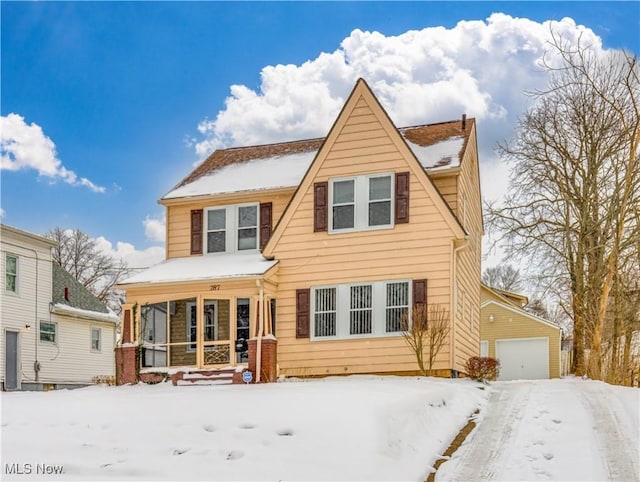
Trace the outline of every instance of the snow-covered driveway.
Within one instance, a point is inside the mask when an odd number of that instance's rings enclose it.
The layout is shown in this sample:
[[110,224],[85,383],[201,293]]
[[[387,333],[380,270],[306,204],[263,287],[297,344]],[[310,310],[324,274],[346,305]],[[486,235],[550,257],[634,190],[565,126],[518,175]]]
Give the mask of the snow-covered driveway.
[[595,480],[631,481],[640,480],[639,439],[640,390],[612,386],[600,382],[570,379],[508,382],[494,382],[489,402],[483,408],[478,425],[463,445],[447,463],[443,464],[437,474],[436,481],[569,480]]

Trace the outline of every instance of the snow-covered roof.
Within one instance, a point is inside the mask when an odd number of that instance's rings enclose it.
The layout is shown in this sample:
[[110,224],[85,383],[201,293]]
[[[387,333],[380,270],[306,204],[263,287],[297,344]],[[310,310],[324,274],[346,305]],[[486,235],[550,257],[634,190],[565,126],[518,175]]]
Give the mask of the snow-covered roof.
[[166,195],[163,199],[169,199],[202,195],[208,195],[255,190],[261,190],[295,186],[299,184],[317,152],[317,150],[255,159],[246,162],[228,165],[217,170],[192,182],[176,188]]
[[[216,150],[173,189],[161,199],[167,200],[188,197],[270,189],[298,186],[325,139],[320,138],[259,146],[240,147]],[[455,121],[403,128],[398,130],[416,157],[424,168],[431,172],[444,170],[460,166],[462,153],[470,133],[474,120],[469,118],[463,128],[460,121]]]
[[214,254],[192,257],[172,258],[154,266],[123,281],[120,285],[179,282],[209,280],[227,278],[249,277],[263,275],[269,269],[276,264],[278,260],[267,260],[258,252],[251,253]]
[[113,323],[118,323],[120,318],[116,315],[111,313],[106,313],[88,310],[75,307],[60,303],[55,303],[52,308],[52,313],[97,321],[101,321]]
[[422,166],[430,171],[437,171],[461,166],[460,165],[460,154],[464,145],[465,137],[461,136],[456,136],[429,146],[421,146],[408,141],[406,142]]

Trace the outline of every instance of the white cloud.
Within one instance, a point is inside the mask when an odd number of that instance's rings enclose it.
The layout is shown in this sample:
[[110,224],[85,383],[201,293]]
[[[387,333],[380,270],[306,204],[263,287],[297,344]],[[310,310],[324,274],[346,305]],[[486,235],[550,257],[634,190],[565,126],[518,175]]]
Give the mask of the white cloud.
[[[508,187],[508,168],[498,161],[494,148],[497,142],[510,138],[518,117],[528,108],[530,100],[522,93],[545,86],[547,79],[541,68],[541,61],[550,50],[551,31],[560,34],[564,40],[574,44],[580,39],[583,45],[591,45],[598,52],[602,51],[601,39],[592,31],[569,18],[540,23],[495,12],[485,21],[462,21],[452,28],[432,27],[392,36],[354,30],[333,53],[323,53],[301,65],[285,65],[267,66],[262,69],[260,90],[256,91],[242,85],[233,85],[224,107],[213,119],[204,119],[198,126],[201,141],[189,140],[201,158],[216,148],[238,145],[248,145],[322,136],[326,135],[357,79],[361,77],[366,80],[396,125],[403,126],[457,119],[464,113],[477,119],[478,143],[481,166],[483,197],[489,200],[500,199]],[[488,262],[495,263],[502,253],[494,253]]]
[[233,145],[249,145],[326,135],[357,78],[365,78],[398,126],[455,119],[464,112],[478,119],[480,149],[484,159],[493,158],[491,148],[497,140],[508,137],[517,117],[524,109],[527,101],[521,92],[543,86],[546,79],[538,65],[547,49],[552,29],[573,43],[582,35],[581,41],[601,49],[601,41],[590,29],[577,25],[569,18],[541,23],[497,13],[482,21],[461,21],[454,28],[432,27],[417,31],[409,31],[397,36],[386,36],[380,33],[354,30],[333,53],[323,53],[301,65],[280,65],[263,67],[259,92],[242,85],[233,85],[224,107],[213,120],[206,118],[197,126],[202,138],[194,145],[197,153],[201,158],[213,149]]
[[0,219],[5,217],[6,215],[6,211],[4,209],[0,208]]
[[149,241],[158,242],[165,243],[166,223],[165,218],[157,219],[151,218],[148,216],[142,221],[145,231],[145,235]]
[[22,169],[36,169],[39,175],[48,177],[54,180],[59,179],[71,185],[88,187],[92,191],[99,193],[105,192],[105,188],[95,184],[87,178],[77,176],[75,172],[64,167],[61,162],[56,156],[55,144],[49,137],[45,135],[41,127],[35,123],[27,124],[22,116],[12,113],[5,116],[0,116],[0,169],[14,171]]
[[147,268],[165,260],[165,248],[155,246],[140,250],[130,243],[118,241],[114,249],[113,243],[101,236],[95,238],[97,249],[118,259],[121,259],[127,263],[128,267],[132,269],[141,268]]

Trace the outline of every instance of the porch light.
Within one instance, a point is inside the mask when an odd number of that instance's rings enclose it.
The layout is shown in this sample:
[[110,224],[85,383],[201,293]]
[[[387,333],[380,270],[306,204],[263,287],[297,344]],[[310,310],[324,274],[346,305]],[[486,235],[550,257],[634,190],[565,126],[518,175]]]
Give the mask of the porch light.
[[494,315],[492,314],[489,315],[489,320],[490,322],[494,322]]

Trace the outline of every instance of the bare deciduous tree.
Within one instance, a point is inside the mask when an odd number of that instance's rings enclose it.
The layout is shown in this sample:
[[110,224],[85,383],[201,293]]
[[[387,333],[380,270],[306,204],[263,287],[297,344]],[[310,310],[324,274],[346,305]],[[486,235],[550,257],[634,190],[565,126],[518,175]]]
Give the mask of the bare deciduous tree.
[[514,268],[510,264],[487,268],[482,275],[482,281],[490,287],[502,290],[514,292],[522,288],[522,281],[520,275],[520,271]]
[[[407,316],[403,319],[403,323],[406,328],[403,332],[405,340],[415,355],[416,359],[421,375],[426,376],[433,368],[437,356],[446,342],[450,328],[448,311],[440,305],[435,304],[433,305],[418,305],[413,307],[410,321]],[[426,348],[427,366],[425,369],[425,349]]]
[[116,289],[116,285],[128,275],[128,269],[125,263],[99,250],[96,241],[78,229],[73,230],[56,227],[46,233],[47,237],[57,242],[58,246],[54,248],[52,253],[53,259],[97,297],[101,301],[116,313],[120,313],[120,294]]
[[[575,48],[555,34],[551,47],[556,56],[554,62],[544,63],[551,77],[547,89],[532,93],[536,105],[519,120],[514,140],[499,146],[503,158],[512,166],[510,190],[501,206],[491,205],[487,207],[489,225],[501,234],[510,255],[521,255],[546,276],[547,280],[563,290],[570,303],[565,308],[573,319],[573,371],[580,375],[586,373],[593,378],[602,378],[602,340],[614,278],[621,268],[622,260],[638,250],[640,198],[640,168],[638,147],[640,142],[640,77],[637,57],[625,52],[613,51],[598,54],[580,43]],[[591,353],[587,364],[585,349]]]

